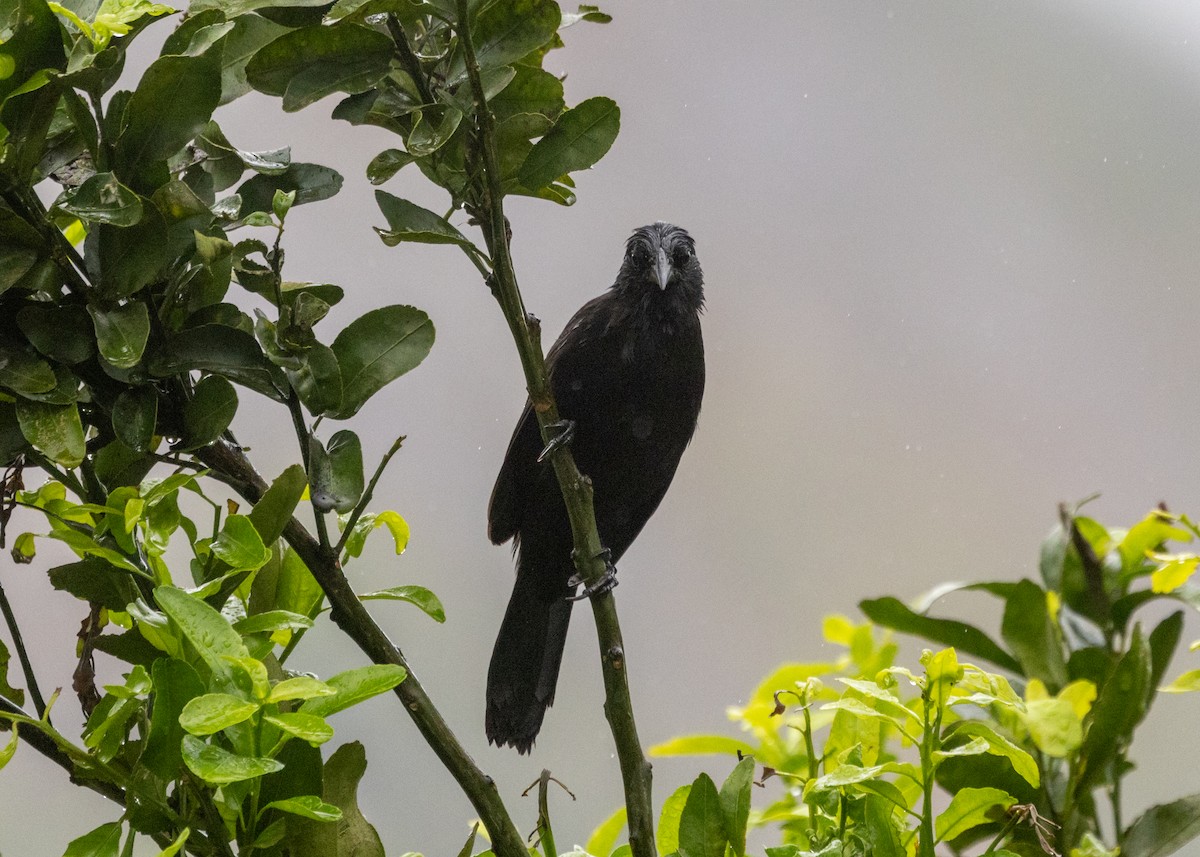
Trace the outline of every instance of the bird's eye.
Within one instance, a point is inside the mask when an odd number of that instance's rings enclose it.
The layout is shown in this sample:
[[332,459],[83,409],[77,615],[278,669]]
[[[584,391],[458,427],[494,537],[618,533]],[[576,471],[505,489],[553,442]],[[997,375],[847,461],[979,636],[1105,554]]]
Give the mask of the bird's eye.
[[644,267],[650,263],[650,254],[646,247],[642,245],[637,245],[632,250],[630,256],[632,262],[639,267]]
[[680,246],[673,251],[672,260],[674,267],[680,268],[686,265],[690,259],[692,255],[691,249],[685,246]]

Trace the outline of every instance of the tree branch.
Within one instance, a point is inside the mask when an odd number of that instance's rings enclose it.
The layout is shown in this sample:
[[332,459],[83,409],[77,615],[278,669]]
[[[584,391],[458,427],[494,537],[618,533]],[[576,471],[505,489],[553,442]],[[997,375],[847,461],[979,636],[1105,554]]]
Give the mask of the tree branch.
[[[449,771],[473,805],[487,829],[497,854],[503,857],[527,857],[527,849],[500,798],[492,778],[482,772],[460,743],[430,699],[402,653],[375,622],[348,582],[335,555],[328,553],[294,516],[284,529],[283,537],[304,562],[330,601],[332,621],[375,663],[399,665],[406,670],[407,676],[394,691],[426,741]],[[221,441],[196,451],[195,456],[215,472],[225,475],[238,493],[249,502],[256,504],[268,487],[239,448]]]
[[[478,155],[483,159],[479,204],[474,214],[479,219],[493,264],[493,289],[508,322],[522,363],[531,402],[545,443],[551,440],[549,425],[560,421],[546,369],[537,320],[525,311],[509,249],[508,225],[504,213],[493,116],[488,108],[469,27],[468,0],[457,0],[459,35],[474,96]],[[606,696],[605,711],[616,745],[625,790],[630,846],[634,857],[655,857],[651,793],[651,766],[641,750],[627,679],[625,651],[614,599],[610,591],[591,598],[599,643]],[[575,566],[585,583],[595,583],[607,571],[595,520],[591,482],[578,469],[566,444],[557,448],[551,458],[572,527]]]

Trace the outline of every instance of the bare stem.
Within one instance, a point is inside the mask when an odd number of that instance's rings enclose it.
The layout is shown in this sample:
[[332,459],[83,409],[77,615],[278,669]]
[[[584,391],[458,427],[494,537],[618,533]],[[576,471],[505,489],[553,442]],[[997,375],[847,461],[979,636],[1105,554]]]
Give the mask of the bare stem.
[[[491,284],[511,330],[521,360],[533,409],[538,418],[544,442],[549,442],[552,430],[547,427],[559,420],[540,341],[540,325],[525,311],[509,249],[508,225],[504,212],[493,117],[488,107],[468,22],[468,0],[457,0],[458,32],[474,97],[478,155],[482,160],[482,180],[478,189],[477,211],[493,266]],[[625,790],[630,846],[634,857],[655,857],[651,793],[651,766],[643,753],[637,732],[627,677],[625,650],[612,591],[591,598],[598,636],[606,698],[604,709],[615,741]],[[572,525],[575,565],[585,583],[595,583],[606,571],[603,548],[596,526],[591,483],[578,469],[568,447],[562,445],[550,456]]]
[[46,708],[46,703],[38,685],[33,667],[24,643],[16,617],[2,585],[0,585],[0,612],[2,612],[18,656],[29,692],[39,718],[44,717]]

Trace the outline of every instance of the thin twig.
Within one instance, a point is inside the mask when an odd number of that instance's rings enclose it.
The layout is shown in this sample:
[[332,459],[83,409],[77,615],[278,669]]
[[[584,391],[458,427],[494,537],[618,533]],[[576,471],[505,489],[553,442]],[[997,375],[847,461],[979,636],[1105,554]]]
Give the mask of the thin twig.
[[387,13],[387,28],[395,44],[397,56],[416,86],[424,104],[431,105],[435,103],[435,99],[427,80],[419,59],[412,49],[403,26],[395,13]]
[[17,620],[2,584],[0,584],[0,611],[3,615],[19,659],[28,689],[39,718],[45,717],[46,704],[38,684],[32,663],[27,652]]

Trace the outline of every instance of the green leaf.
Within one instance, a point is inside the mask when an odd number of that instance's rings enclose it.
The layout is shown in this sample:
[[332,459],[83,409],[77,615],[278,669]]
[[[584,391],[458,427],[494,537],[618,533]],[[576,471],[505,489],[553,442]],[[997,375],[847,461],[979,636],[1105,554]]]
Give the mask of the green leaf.
[[412,585],[404,585],[376,591],[359,596],[360,600],[395,600],[408,602],[416,606],[440,624],[446,620],[443,605],[433,592],[423,587]]
[[228,515],[219,535],[211,544],[212,553],[235,570],[256,570],[268,561],[271,555],[249,517],[244,515]]
[[148,452],[151,447],[157,421],[158,397],[151,387],[131,387],[122,391],[114,402],[111,421],[114,433],[127,447],[139,452]]
[[365,751],[361,742],[351,742],[340,747],[331,756],[325,766],[323,796],[325,801],[340,808],[343,816],[337,831],[338,851],[358,857],[384,857],[384,847],[374,827],[365,819],[358,806],[357,791],[367,766]]
[[755,767],[754,757],[748,756],[740,760],[722,786],[719,794],[719,798],[726,838],[737,857],[744,857],[747,827],[749,816],[751,792]]
[[348,556],[357,557],[361,555],[368,535],[380,526],[386,525],[393,538],[396,555],[401,555],[406,548],[410,537],[409,526],[402,516],[390,509],[377,513],[366,513],[360,516],[346,541],[344,549]]
[[121,822],[112,822],[104,824],[88,833],[70,842],[67,847],[63,857],[117,857],[120,845],[122,826]]
[[249,519],[265,544],[272,544],[279,539],[299,502],[307,485],[307,478],[301,465],[293,464],[284,470],[274,481],[248,514]]
[[1160,685],[1177,647],[1182,633],[1184,616],[1181,610],[1173,613],[1164,619],[1153,629],[1148,637],[1148,642],[1151,658],[1151,669],[1150,686],[1154,688]]
[[1132,824],[1122,839],[1120,852],[1123,857],[1165,857],[1176,852],[1200,834],[1200,794],[1193,794],[1167,804],[1152,806]]
[[313,437],[310,448],[310,471],[312,499],[315,507],[324,511],[332,509],[344,515],[354,509],[365,488],[361,444],[356,434],[348,430],[342,430],[331,436],[327,450]]
[[104,223],[120,227],[132,226],[141,219],[143,211],[141,198],[133,191],[119,182],[113,172],[96,173],[67,196],[58,207],[85,221],[93,223]]
[[236,755],[191,735],[186,735],[182,740],[182,757],[189,770],[207,783],[218,786],[249,780],[283,769],[283,764],[273,759]]
[[372,664],[364,667],[348,670],[331,677],[326,683],[336,691],[336,695],[311,698],[301,706],[300,712],[325,717],[343,710],[379,694],[389,691],[406,678],[406,671],[400,666],[389,664]]
[[281,681],[272,687],[266,702],[276,703],[281,701],[298,699],[303,700],[324,696],[331,696],[337,693],[336,689],[317,679],[307,676],[296,676]]
[[950,804],[935,820],[937,841],[951,840],[974,827],[979,825],[1002,820],[1005,811],[1016,803],[1015,799],[1007,793],[995,788],[962,788],[951,800]]
[[185,827],[180,833],[175,840],[164,849],[158,853],[158,857],[174,857],[181,852],[191,832],[191,828]]
[[283,109],[287,112],[297,111],[334,92],[353,94],[366,91],[388,72],[394,46],[390,38],[382,32],[347,22],[338,26],[312,26],[290,31],[259,50],[246,66],[247,79],[254,88],[265,93],[283,97]]
[[209,120],[219,101],[221,89],[221,70],[215,57],[204,55],[199,57],[177,56],[164,56],[153,62],[142,76],[137,88],[125,107],[123,131],[117,140],[115,156],[126,177],[144,172],[152,163],[169,159],[198,135]]
[[25,699],[24,690],[12,687],[9,683],[7,677],[7,671],[11,658],[10,654],[2,639],[0,639],[0,696],[5,698],[19,705],[23,705]]
[[274,715],[266,714],[264,718],[286,733],[304,740],[313,746],[317,746],[333,738],[334,730],[322,717],[307,713],[297,712]]
[[284,610],[273,610],[248,616],[233,623],[234,629],[243,636],[256,633],[262,633],[285,629],[290,630],[307,629],[312,627],[312,620],[305,616]]
[[620,110],[614,101],[603,97],[592,97],[560,115],[553,127],[535,144],[519,170],[518,177],[522,185],[532,191],[545,187],[559,177],[571,172],[589,168],[604,156],[615,141],[620,125]]
[[223,675],[229,674],[229,665],[225,658],[248,658],[248,653],[240,636],[232,628],[226,618],[202,600],[171,586],[160,586],[153,591],[156,602],[173,621],[213,672]]
[[58,382],[52,367],[35,355],[25,350],[0,345],[0,385],[20,394],[33,394],[44,393],[53,389]]
[[123,306],[105,310],[89,305],[88,310],[92,317],[97,341],[101,355],[115,367],[123,369],[133,368],[140,362],[149,334],[150,327],[147,306],[140,302],[132,302]]
[[394,246],[402,242],[410,242],[440,244],[455,244],[465,247],[473,246],[463,234],[446,220],[433,212],[381,190],[376,190],[375,197],[378,205],[388,224],[388,229],[374,228],[387,246]]
[[305,795],[271,802],[263,809],[273,809],[321,822],[338,821],[342,819],[342,811],[337,807],[326,803],[314,795]]
[[1091,721],[1080,752],[1080,764],[1082,771],[1077,787],[1080,794],[1104,782],[1109,775],[1110,762],[1132,739],[1134,729],[1144,717],[1154,688],[1150,683],[1151,671],[1150,651],[1141,633],[1140,626],[1135,624],[1129,647],[1099,691],[1091,712]]
[[648,755],[658,757],[717,754],[738,756],[739,752],[744,755],[752,755],[755,749],[749,744],[743,741],[725,736],[713,735],[694,735],[675,738],[648,748]]
[[79,599],[99,604],[112,611],[124,611],[128,603],[137,597],[136,591],[128,575],[116,572],[112,565],[102,559],[91,557],[81,561],[52,568],[49,572],[50,582],[55,589],[68,592]]
[[598,857],[608,857],[614,848],[617,838],[627,821],[627,809],[622,806],[607,819],[595,828],[586,843],[585,850],[588,854]]
[[206,446],[217,440],[229,428],[238,406],[238,398],[235,390],[228,380],[218,375],[207,375],[196,384],[192,398],[184,405],[183,414],[186,446],[193,449]]
[[1021,664],[1022,674],[1029,678],[1039,678],[1054,692],[1067,683],[1067,671],[1058,634],[1048,610],[1045,591],[1033,581],[1025,579],[1018,583],[1007,600],[1003,618],[1001,634]]
[[[550,0],[502,0],[487,6],[472,24],[472,39],[478,65],[483,70],[497,68],[511,63],[544,46],[554,38],[562,21],[562,16],[558,5]],[[454,84],[466,76],[464,55],[460,47],[454,54],[447,72],[447,81]]]
[[273,368],[262,352],[253,336],[245,331],[220,324],[203,324],[174,334],[157,350],[149,361],[151,373],[162,378],[190,370],[202,371],[218,374],[278,401],[284,401],[274,382]]
[[878,599],[862,601],[859,606],[863,613],[875,623],[901,632],[919,636],[939,644],[955,647],[958,651],[976,656],[1013,672],[1021,673],[1021,665],[1014,657],[1005,651],[981,630],[971,625],[951,620],[931,618],[914,612],[897,599],[887,597]]
[[19,725],[15,722],[11,724],[11,735],[6,744],[0,748],[0,771],[6,766],[13,757],[17,748]]
[[240,217],[244,218],[252,212],[272,212],[274,195],[277,190],[297,193],[293,207],[330,198],[339,192],[343,183],[343,177],[331,168],[309,163],[292,163],[284,172],[273,175],[257,174],[238,187],[237,194],[241,198]]
[[64,363],[73,364],[85,361],[95,353],[94,328],[90,317],[84,307],[75,305],[34,305],[22,308],[16,315],[17,323],[21,331],[42,354]]
[[335,418],[344,419],[354,416],[367,400],[387,384],[419,365],[431,350],[434,340],[434,327],[425,313],[410,306],[396,305],[372,310],[353,322],[338,335],[332,347],[341,368],[343,384],[343,400]]
[[663,855],[671,855],[679,850],[679,831],[681,816],[693,785],[687,784],[676,789],[664,802],[661,812],[656,837],[656,842],[659,853]]
[[305,407],[315,416],[325,415],[336,410],[342,401],[342,384],[341,371],[333,350],[319,342],[314,342],[307,350],[300,365],[296,367],[285,367],[285,372],[291,385]]
[[86,454],[85,437],[77,405],[54,405],[18,399],[16,403],[16,412],[22,433],[29,443],[53,461],[69,469],[75,468],[82,463]]
[[1035,788],[1040,785],[1040,773],[1036,762],[1030,754],[1011,741],[997,733],[987,722],[980,720],[965,720],[957,724],[953,734],[968,736],[981,739],[987,743],[986,753],[1008,759],[1014,771]]
[[209,693],[194,698],[187,702],[180,715],[180,723],[186,731],[193,735],[203,736],[210,735],[247,720],[258,711],[258,704],[224,693]]
[[155,660],[151,668],[155,693],[149,732],[146,745],[139,761],[164,781],[171,781],[178,777],[182,763],[181,744],[185,731],[179,720],[185,706],[193,699],[204,693],[204,686],[195,669],[185,662],[176,658],[160,657]]
[[724,857],[727,841],[725,824],[720,799],[714,783],[707,774],[701,773],[693,783],[680,817],[679,830],[679,850],[691,857]]
[[397,149],[391,148],[381,152],[373,158],[367,167],[366,172],[369,182],[373,185],[379,185],[391,179],[400,169],[417,159],[408,153]]
[[499,124],[512,117],[524,114],[542,115],[553,121],[565,108],[562,81],[548,71],[527,65],[516,66],[516,73],[508,85],[488,102]]

